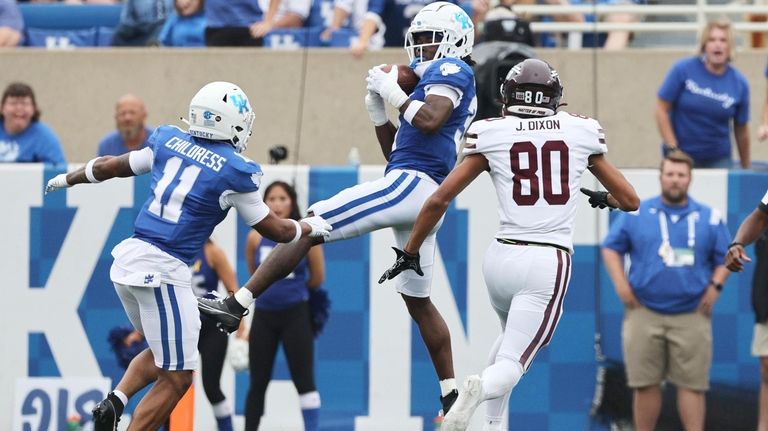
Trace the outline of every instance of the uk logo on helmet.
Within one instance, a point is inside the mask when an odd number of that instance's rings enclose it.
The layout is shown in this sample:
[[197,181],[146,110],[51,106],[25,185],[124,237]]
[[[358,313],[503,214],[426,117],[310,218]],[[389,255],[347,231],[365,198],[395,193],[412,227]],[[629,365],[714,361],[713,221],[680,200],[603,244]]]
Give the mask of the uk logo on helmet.
[[472,25],[469,18],[467,14],[462,12],[456,12],[455,17],[456,21],[460,23],[462,27],[462,29],[466,29],[471,28]]
[[250,111],[249,110],[247,99],[244,96],[239,94],[235,94],[228,98],[232,101],[232,102],[238,109],[238,113],[242,114]]

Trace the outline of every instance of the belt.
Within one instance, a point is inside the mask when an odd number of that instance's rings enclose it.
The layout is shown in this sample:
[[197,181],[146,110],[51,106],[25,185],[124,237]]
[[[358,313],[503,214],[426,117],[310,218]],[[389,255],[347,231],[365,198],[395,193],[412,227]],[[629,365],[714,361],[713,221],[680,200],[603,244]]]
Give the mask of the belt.
[[562,246],[557,245],[553,244],[536,242],[528,241],[523,241],[511,239],[501,238],[496,238],[497,242],[508,245],[527,246],[550,247],[558,249],[570,254],[570,250]]

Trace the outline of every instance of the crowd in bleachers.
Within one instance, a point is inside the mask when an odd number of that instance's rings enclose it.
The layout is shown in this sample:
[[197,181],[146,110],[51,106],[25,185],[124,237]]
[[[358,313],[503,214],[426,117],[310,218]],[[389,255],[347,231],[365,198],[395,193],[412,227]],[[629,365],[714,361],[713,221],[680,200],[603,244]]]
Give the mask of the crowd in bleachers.
[[[428,0],[121,0],[30,0],[26,1],[0,0],[0,47],[19,46],[54,48],[117,46],[168,46],[193,47],[216,46],[263,46],[276,49],[292,49],[300,47],[344,47],[358,57],[367,50],[403,46],[403,36],[413,16]],[[484,21],[507,21],[517,25],[530,36],[529,44],[533,46],[556,47],[565,45],[564,35],[544,33],[532,37],[528,23],[535,18],[543,21],[594,22],[595,16],[574,13],[540,17],[521,16],[512,12],[515,4],[538,4],[561,5],[582,4],[591,0],[453,0],[469,13],[477,25],[477,40],[481,40]],[[608,49],[626,48],[631,33],[616,31],[594,37],[586,35],[582,46],[604,46]],[[626,14],[606,15],[604,20],[614,22],[630,22],[636,18]],[[623,0],[596,0],[600,4],[616,4]]]

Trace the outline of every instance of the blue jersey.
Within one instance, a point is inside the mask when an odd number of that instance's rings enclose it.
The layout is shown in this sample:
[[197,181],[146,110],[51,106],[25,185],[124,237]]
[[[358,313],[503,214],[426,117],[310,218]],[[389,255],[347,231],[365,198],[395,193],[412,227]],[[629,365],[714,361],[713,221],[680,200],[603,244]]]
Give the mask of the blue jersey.
[[[114,156],[118,156],[127,153],[132,150],[127,148],[124,140],[117,130],[105,136],[99,143],[98,147],[97,156],[103,156],[107,155]],[[147,146],[148,140],[152,133],[152,129],[145,127],[146,138],[136,150],[139,150]]]
[[658,93],[658,97],[671,103],[670,119],[677,139],[677,146],[698,161],[724,158],[731,156],[731,122],[741,126],[749,121],[749,87],[746,77],[729,64],[722,75],[714,75],[706,69],[703,59],[697,56],[683,59],[677,62],[668,73]]
[[49,127],[39,121],[33,122],[24,130],[18,134],[12,135],[6,131],[3,122],[0,121],[0,162],[23,163],[42,163],[65,164],[66,162],[60,142],[58,138]]
[[[404,47],[405,35],[415,15],[426,5],[434,2],[434,0],[369,0],[368,5],[368,12],[378,15],[386,27],[384,35],[386,47]],[[458,4],[457,0],[448,0],[449,3]]]
[[195,296],[212,298],[215,296],[211,293],[218,289],[219,276],[213,269],[206,258],[204,249],[203,247],[194,258],[190,268],[192,272],[192,286]]
[[[268,289],[257,298],[255,302],[257,309],[264,310],[280,310],[289,308],[301,302],[307,301],[309,297],[309,291],[307,286],[308,270],[307,258],[305,256],[289,275],[282,279],[277,281]],[[255,251],[254,261],[258,267],[277,243],[266,238],[262,239]]]
[[438,183],[442,182],[455,165],[457,149],[466,129],[476,113],[477,104],[473,69],[461,59],[445,58],[434,61],[428,67],[410,97],[413,100],[425,101],[427,86],[446,85],[454,88],[462,93],[459,103],[441,129],[435,134],[426,134],[410,124],[400,114],[400,126],[397,132],[393,149],[390,155],[386,170],[388,172],[393,169],[413,169],[427,174]]
[[231,193],[245,193],[258,191],[262,172],[260,166],[237,153],[231,144],[221,141],[213,141],[194,137],[174,126],[160,126],[150,137],[148,146],[154,151],[152,171],[151,193],[136,219],[134,237],[152,244],[189,265],[209,237],[215,226],[225,218],[229,208],[223,209],[219,198]]
[[263,12],[257,0],[207,0],[204,4],[204,15],[207,20],[207,27],[215,28],[232,27],[249,27],[254,23],[262,20]]

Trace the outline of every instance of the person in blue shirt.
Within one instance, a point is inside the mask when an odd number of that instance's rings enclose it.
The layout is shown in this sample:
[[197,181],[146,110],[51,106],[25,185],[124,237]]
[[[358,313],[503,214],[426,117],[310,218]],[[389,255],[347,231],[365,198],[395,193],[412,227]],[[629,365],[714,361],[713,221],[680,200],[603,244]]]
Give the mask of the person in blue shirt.
[[[249,358],[250,382],[245,407],[245,430],[258,430],[265,403],[265,394],[271,378],[278,347],[282,344],[293,382],[298,393],[305,431],[318,431],[321,400],[315,383],[314,372],[314,334],[309,303],[310,289],[318,289],[324,280],[325,266],[322,247],[318,245],[310,249],[307,255],[288,276],[278,281],[255,301],[255,309],[252,315],[249,337]],[[273,212],[280,217],[298,220],[300,215],[295,188],[284,182],[275,181],[265,189],[264,200]],[[278,244],[252,230],[248,235],[245,251],[249,272],[252,273]]]
[[[430,0],[407,0],[403,1],[391,0],[369,0],[367,19],[375,21],[379,25],[384,27],[384,46],[389,47],[400,47],[404,46],[406,36],[410,27],[412,20],[419,11],[425,6],[433,2]],[[448,3],[458,4],[458,0],[452,0]],[[360,34],[364,34],[363,29]]]
[[32,88],[27,83],[15,82],[8,85],[4,91],[0,103],[0,162],[23,163],[23,162],[36,163],[66,164],[65,157],[59,139],[49,127],[40,121],[40,114]]
[[[641,202],[639,210],[632,213],[620,213],[611,225],[609,232],[602,245],[602,254],[606,269],[625,308],[625,316],[622,329],[622,341],[628,384],[634,391],[634,424],[637,431],[650,431],[654,429],[660,411],[662,396],[661,383],[667,379],[677,387],[677,405],[683,427],[689,430],[704,430],[705,393],[708,389],[712,352],[711,312],[729,272],[723,264],[730,240],[730,235],[720,212],[694,200],[688,194],[693,163],[690,157],[680,151],[671,151],[662,162],[660,173],[661,195]],[[623,255],[628,255],[631,261],[628,276],[624,272]]]
[[207,46],[264,46],[264,36],[271,30],[281,28],[300,28],[309,14],[311,5],[311,0],[205,0],[205,14],[207,21],[205,32],[205,41]]
[[111,46],[147,46],[156,43],[158,35],[172,8],[172,0],[126,0],[122,10],[119,23],[115,30],[111,42]]
[[175,0],[174,5],[175,12],[169,16],[160,32],[158,39],[162,46],[175,47],[205,47],[205,41],[204,37],[206,22],[203,6],[203,0]]
[[146,148],[119,156],[97,157],[82,167],[69,173],[59,174],[47,183],[46,192],[84,183],[96,183],[117,177],[127,177],[151,173],[150,193],[135,222],[133,235],[112,249],[114,261],[110,271],[110,278],[133,326],[146,337],[149,347],[134,358],[115,389],[92,410],[95,431],[114,431],[129,398],[147,385],[154,383],[135,409],[130,429],[157,429],[166,421],[172,410],[192,382],[192,372],[198,367],[198,343],[201,324],[192,287],[192,276],[189,266],[215,228],[227,215],[230,208],[235,207],[244,221],[265,236],[279,242],[297,242],[304,236],[325,236],[331,228],[321,217],[311,217],[298,221],[279,218],[264,204],[259,191],[262,174],[261,166],[239,154],[246,148],[251,132],[254,115],[247,97],[237,85],[226,82],[212,82],[200,89],[190,103],[188,132],[171,125],[157,127]]
[[132,94],[127,94],[118,99],[115,109],[115,120],[117,130],[107,135],[99,142],[97,156],[106,156],[104,155],[117,156],[132,151],[139,150],[147,146],[148,140],[152,133],[152,129],[148,128],[145,124],[147,114],[144,103],[141,99]]
[[[456,163],[456,152],[465,130],[475,115],[477,103],[471,54],[474,43],[474,27],[470,18],[459,6],[445,2],[435,2],[426,6],[417,13],[408,31],[406,48],[414,73],[421,78],[410,97],[399,86],[397,65],[386,72],[379,65],[369,70],[366,106],[387,165],[384,177],[345,189],[328,199],[316,203],[309,208],[310,214],[322,216],[334,227],[333,233],[325,241],[335,241],[354,237],[385,228],[393,228],[397,246],[401,249],[423,204],[445,178]],[[445,414],[458,396],[453,368],[450,334],[443,318],[430,299],[431,284],[436,244],[436,228],[424,242],[420,250],[424,276],[413,275],[397,278],[395,285],[418,328],[429,353],[439,380],[443,410]],[[278,246],[262,263],[246,284],[233,297],[220,301],[198,300],[202,314],[213,314],[231,331],[236,329],[245,310],[272,284],[290,273],[313,245],[321,242],[316,240],[303,240],[292,246]],[[399,110],[399,129],[386,117],[385,101]]]
[[23,18],[18,6],[14,0],[0,0],[0,48],[14,47],[20,44],[22,40],[22,33],[24,26]]
[[730,23],[726,21],[713,21],[706,25],[701,36],[698,56],[685,58],[676,62],[668,73],[658,93],[655,117],[662,140],[664,152],[679,148],[691,156],[697,168],[731,168],[731,128],[735,138],[742,168],[749,168],[751,164],[749,129],[749,86],[745,76],[729,64],[733,59],[735,42]]

